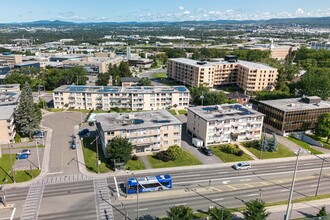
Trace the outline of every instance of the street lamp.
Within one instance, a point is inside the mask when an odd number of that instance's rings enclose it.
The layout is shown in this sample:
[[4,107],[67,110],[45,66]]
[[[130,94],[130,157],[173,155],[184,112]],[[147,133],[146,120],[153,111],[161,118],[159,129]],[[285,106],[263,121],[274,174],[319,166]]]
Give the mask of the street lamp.
[[39,154],[38,145],[38,141],[37,137],[34,138],[36,145],[37,156],[38,166],[39,171],[40,169],[40,161]]
[[9,151],[10,158],[11,168],[12,170],[14,183],[16,183],[16,179],[15,172],[12,160],[11,152],[11,148],[13,148],[13,147],[11,144],[10,147],[8,143]]
[[285,216],[285,220],[289,220],[291,215],[291,212],[290,212],[292,204],[291,205],[292,201],[292,197],[295,181],[296,175],[298,164],[299,157],[301,150],[301,148],[299,148],[297,152],[297,156],[295,166],[292,182],[290,191],[288,203],[286,212]]

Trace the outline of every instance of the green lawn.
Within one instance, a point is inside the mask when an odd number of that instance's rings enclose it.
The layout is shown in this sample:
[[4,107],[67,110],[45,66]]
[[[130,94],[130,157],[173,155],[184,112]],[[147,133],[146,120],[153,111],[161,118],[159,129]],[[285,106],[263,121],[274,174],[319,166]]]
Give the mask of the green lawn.
[[167,78],[167,76],[166,72],[158,72],[160,73],[155,73],[153,74],[153,78]]
[[146,169],[144,164],[140,158],[137,159],[139,160],[129,160],[126,165],[126,169],[130,168],[128,169],[130,170],[142,170]]
[[166,110],[172,114],[173,115],[175,116],[176,115],[176,111],[174,109],[173,109]]
[[[86,137],[84,138],[83,139],[83,150],[85,166],[86,166],[87,170],[97,173],[98,171],[97,166],[96,149],[96,145],[95,138],[91,137]],[[101,160],[100,169],[100,173],[106,173],[111,171],[111,167],[107,164],[107,161],[105,157],[101,148],[101,144],[100,143],[98,144],[99,150],[99,160]]]
[[220,148],[223,146],[221,145],[217,146],[209,146],[209,147],[217,157],[224,162],[229,162],[244,161],[253,160],[250,156],[244,153],[242,156],[238,156],[234,154],[227,153],[220,150]]
[[187,112],[187,110],[178,110],[179,114],[182,115],[186,114]]
[[[15,158],[15,154],[10,154],[12,155],[7,154],[3,154],[0,160],[0,184],[11,183],[15,182],[11,171],[10,155],[12,158],[12,163],[14,164],[16,159]],[[27,181],[32,179],[32,177],[34,178],[40,174],[40,170],[34,169],[32,171],[32,176],[30,170],[22,171],[15,171],[16,182],[22,182]]]
[[304,142],[292,137],[288,137],[289,140],[295,143],[302,148],[307,150],[311,152],[313,154],[323,154],[323,153],[317,150],[316,150],[309,145],[309,144]]
[[326,138],[322,138],[315,136],[317,135],[312,134],[308,134],[308,136],[317,141],[321,142],[323,145],[323,147],[330,150],[330,143],[328,143],[326,142]]
[[[281,145],[278,145],[278,149],[276,152],[272,152],[264,151],[262,153],[262,159],[269,159],[276,158],[291,157],[296,155],[293,152]],[[252,148],[244,147],[258,158],[260,158],[260,149],[256,149],[251,147]],[[241,144],[244,146],[244,143]]]
[[190,152],[185,150],[181,156],[177,159],[174,161],[164,162],[155,158],[155,155],[156,154],[147,156],[147,158],[149,162],[153,168],[161,168],[172,167],[183,166],[200,165],[201,163],[198,159],[193,156]]

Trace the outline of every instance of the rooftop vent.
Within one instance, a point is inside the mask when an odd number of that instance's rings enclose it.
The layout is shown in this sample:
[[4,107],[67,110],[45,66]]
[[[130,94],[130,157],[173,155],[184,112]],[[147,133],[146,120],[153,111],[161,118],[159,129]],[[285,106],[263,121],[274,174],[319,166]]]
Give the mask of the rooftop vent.
[[197,64],[200,65],[204,65],[208,63],[205,61],[198,61]]
[[309,104],[314,104],[319,103],[321,102],[321,98],[316,96],[303,96],[301,99],[302,102]]
[[237,56],[233,55],[226,55],[225,57],[225,61],[230,62],[237,62],[238,59]]

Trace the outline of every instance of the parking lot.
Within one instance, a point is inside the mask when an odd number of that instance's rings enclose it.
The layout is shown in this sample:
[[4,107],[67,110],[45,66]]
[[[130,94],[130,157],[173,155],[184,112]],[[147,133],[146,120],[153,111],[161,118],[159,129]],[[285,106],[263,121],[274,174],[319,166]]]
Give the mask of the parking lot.
[[[14,170],[23,170],[38,169],[38,163],[37,150],[34,146],[34,148],[28,148],[31,152],[31,153],[27,159],[23,159],[15,160],[14,166]],[[38,147],[39,158],[40,166],[41,166],[43,158],[44,148],[45,147]],[[19,151],[23,149],[15,149],[15,154],[19,152]]]

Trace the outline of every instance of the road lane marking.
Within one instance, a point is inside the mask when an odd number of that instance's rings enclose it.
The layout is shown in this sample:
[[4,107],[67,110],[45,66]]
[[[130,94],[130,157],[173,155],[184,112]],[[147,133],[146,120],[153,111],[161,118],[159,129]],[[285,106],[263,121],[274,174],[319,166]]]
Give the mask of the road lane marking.
[[225,199],[223,198],[220,198],[216,199],[211,200],[213,201],[220,201]]
[[225,174],[229,172],[227,172],[218,172],[218,174]]
[[232,189],[236,190],[237,188],[230,185],[228,185],[226,186]]
[[47,175],[51,175],[62,174],[64,172],[62,171],[58,172],[55,172],[47,173]]
[[279,183],[284,183],[284,181],[280,180],[276,181]]
[[250,179],[242,179],[239,181],[243,182],[247,182],[252,180]]
[[[142,208],[144,209],[139,209],[139,211],[145,211],[149,209],[147,208]],[[137,209],[133,210],[136,211],[137,211]]]
[[248,197],[256,196],[260,194],[256,193],[255,194],[251,194],[245,195]]
[[288,166],[276,166],[278,167],[274,167],[277,168],[284,168]]
[[268,183],[264,182],[260,182],[261,184],[266,186],[269,185]]
[[[201,174],[193,174],[191,175],[183,175],[179,177],[190,177],[201,176]],[[176,178],[179,176],[174,177]]]
[[183,205],[183,206],[188,204],[186,203],[180,203],[178,204],[173,205],[175,206],[179,206]]
[[12,196],[16,196],[18,194],[6,194],[6,197],[10,196],[8,197]]
[[217,189],[219,188],[212,187],[210,188],[216,191],[222,192],[224,190]]
[[309,165],[313,165],[313,163],[305,163],[307,164],[302,164],[308,166]]
[[232,181],[224,181],[221,183],[226,184],[227,184],[231,182]]
[[290,190],[288,189],[284,189],[280,190],[280,192],[285,192]]
[[315,185],[311,185],[310,187],[316,187],[317,185],[316,183]]
[[249,184],[243,184],[249,187],[255,187],[253,185]]

